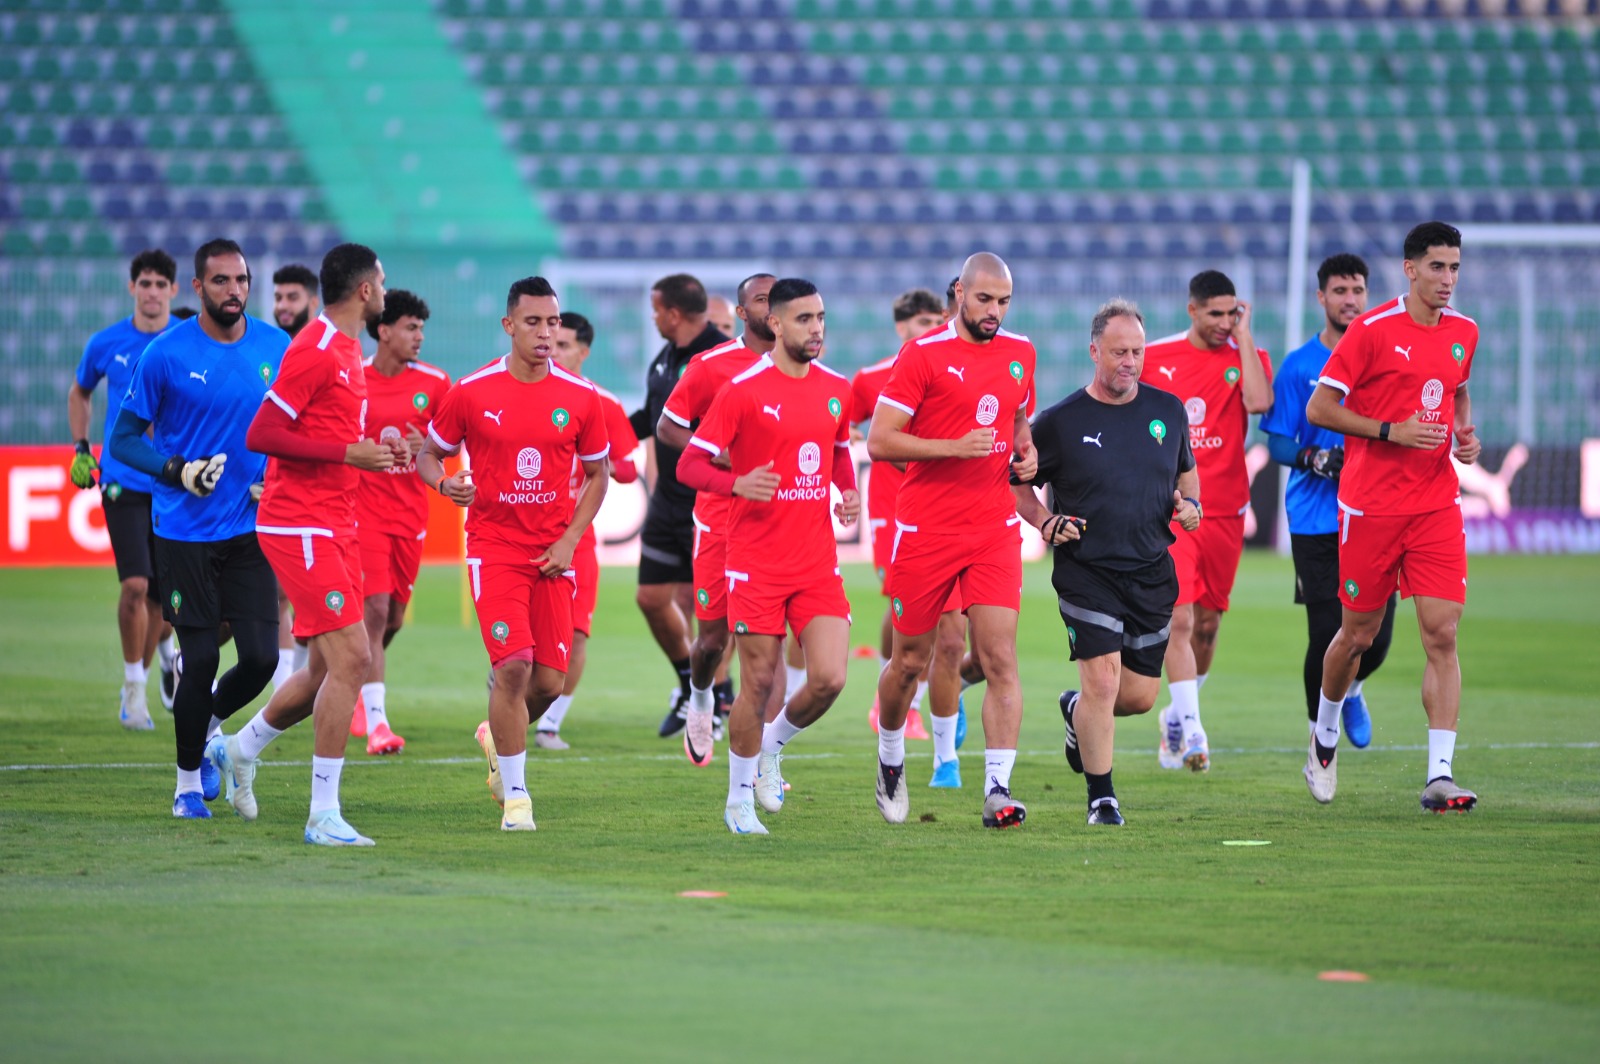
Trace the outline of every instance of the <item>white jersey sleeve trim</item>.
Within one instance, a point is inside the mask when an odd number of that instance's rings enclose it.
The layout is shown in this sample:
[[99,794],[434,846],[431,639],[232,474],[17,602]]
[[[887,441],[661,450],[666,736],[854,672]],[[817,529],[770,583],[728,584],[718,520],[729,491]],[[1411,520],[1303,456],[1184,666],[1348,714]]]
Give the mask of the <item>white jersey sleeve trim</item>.
[[915,416],[915,409],[886,396],[880,395],[878,402],[879,405],[888,405],[904,412],[909,416]]
[[316,345],[319,350],[325,350],[339,330],[324,314],[319,314],[317,321],[325,327],[323,335]]
[[453,444],[443,439],[436,430],[433,423],[428,424],[428,435],[440,448],[450,454],[454,454],[460,449],[461,443],[459,442]]
[[746,370],[732,378],[731,383],[740,383],[758,374],[766,369],[771,368],[774,364],[769,356],[764,355]]
[[270,389],[265,393],[265,398],[271,401],[282,410],[293,420],[298,420],[298,412],[274,391]]
[[819,364],[821,363],[813,360],[812,365],[821,370],[836,377],[837,378],[848,383],[849,379],[845,375],[826,366]]
[[951,321],[942,329],[937,332],[929,334],[914,341],[918,346],[922,346],[952,339],[957,336],[955,322]]
[[588,462],[597,461],[606,457],[610,451],[609,442],[601,451],[591,454],[578,454],[579,461]]
[[669,408],[663,407],[663,413],[668,419],[684,428],[691,428],[691,422],[675,413]]
[[448,379],[448,375],[444,370],[426,363],[415,362],[410,364],[409,368],[441,380]]
[[551,374],[556,377],[592,391],[595,390],[591,382],[574,375],[563,369],[559,365],[552,361],[550,365]]
[[997,335],[1003,337],[1023,342],[1031,343],[1030,338],[1026,335],[1010,332],[1002,327],[997,330]]
[[258,524],[255,529],[259,533],[275,535],[314,536],[331,537],[335,535],[332,530],[327,528],[274,526]]
[[1332,387],[1347,395],[1351,392],[1351,387],[1343,382],[1329,376],[1324,375],[1318,378],[1318,383]]
[[697,436],[691,438],[690,443],[708,452],[714,457],[721,454],[721,449],[716,445]]
[[472,373],[458,381],[457,385],[463,385],[494,374],[507,371],[507,356],[502,356],[500,359]]
[[1394,305],[1385,310],[1362,319],[1362,324],[1367,326],[1388,317],[1405,312],[1404,295],[1397,299]]

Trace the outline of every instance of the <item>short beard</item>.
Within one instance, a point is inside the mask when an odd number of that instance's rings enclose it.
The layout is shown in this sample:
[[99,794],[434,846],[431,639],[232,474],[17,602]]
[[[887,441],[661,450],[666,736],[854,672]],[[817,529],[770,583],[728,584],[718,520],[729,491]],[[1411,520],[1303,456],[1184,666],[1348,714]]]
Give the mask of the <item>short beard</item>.
[[765,321],[755,317],[745,319],[745,329],[763,342],[770,343],[775,342],[775,334]]
[[288,325],[283,326],[280,321],[280,326],[292,337],[296,335],[309,323],[310,317],[310,309],[308,304]]
[[226,311],[218,304],[214,303],[202,293],[201,302],[206,315],[223,328],[230,329],[240,321],[244,314],[243,304],[239,311]]
[[821,355],[812,355],[807,349],[803,341],[797,348],[784,341],[784,351],[792,360],[802,363],[808,363]]
[[962,314],[962,322],[968,332],[975,337],[980,337],[998,334],[999,329],[999,325],[997,322],[994,334],[987,333],[982,329],[981,324],[982,319],[976,322]]

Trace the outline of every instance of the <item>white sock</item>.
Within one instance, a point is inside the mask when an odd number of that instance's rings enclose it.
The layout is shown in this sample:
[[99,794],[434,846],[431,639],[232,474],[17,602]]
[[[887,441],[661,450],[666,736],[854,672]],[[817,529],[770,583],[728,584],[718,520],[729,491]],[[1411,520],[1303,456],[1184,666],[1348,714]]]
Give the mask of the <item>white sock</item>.
[[1457,735],[1456,731],[1428,728],[1428,752],[1429,762],[1426,774],[1428,783],[1442,776],[1453,777],[1452,761]]
[[957,716],[942,717],[934,715],[931,719],[936,765],[957,758],[955,741],[957,726]]
[[1181,723],[1183,732],[1186,738],[1201,727],[1198,680],[1169,682],[1169,694],[1172,700],[1172,712]]
[[729,750],[729,783],[727,805],[736,805],[746,801],[754,801],[753,788],[758,765],[758,757],[744,757],[736,754]]
[[379,724],[386,724],[386,711],[385,707],[386,685],[380,682],[364,684],[360,689],[360,696],[365,708],[367,729],[369,736]]
[[175,798],[185,793],[202,793],[201,769],[189,770],[178,768]]
[[1358,678],[1352,682],[1346,694],[1345,698],[1347,699],[1360,697],[1364,684],[1364,680]]
[[258,759],[268,745],[283,733],[264,720],[265,708],[262,708],[237,735],[239,755],[246,760]]
[[303,645],[296,643],[291,652],[293,668],[291,671],[298,671],[307,667],[309,656],[309,645]]
[[691,679],[691,695],[689,705],[690,712],[707,713],[713,712],[715,708],[715,699],[713,685],[703,688],[695,687]]
[[1209,673],[1199,673],[1196,678],[1197,690],[1203,687],[1208,677]]
[[528,798],[525,773],[526,750],[515,755],[499,754],[498,759],[505,798],[509,801],[515,797]]
[[142,661],[124,662],[125,682],[141,684],[147,683],[147,670]]
[[795,695],[805,684],[807,680],[807,674],[804,666],[796,667],[785,664],[786,678],[785,702],[792,700]]
[[563,721],[572,704],[573,696],[567,695],[561,695],[556,698],[537,723],[537,730],[552,733],[558,732]]
[[158,655],[162,668],[170,671],[177,654],[177,647],[175,635],[170,635],[158,642],[157,649]]
[[280,648],[278,654],[278,663],[272,676],[271,683],[274,690],[282,686],[295,671],[294,662],[295,652],[291,649]]
[[928,681],[919,681],[912,699],[910,708],[919,712],[927,693],[929,685]]
[[210,718],[206,735],[207,742],[222,732],[223,724],[222,720],[213,715]]
[[985,749],[985,768],[987,779],[984,789],[986,793],[997,786],[1009,790],[1009,781],[1016,757],[1016,749]]
[[892,730],[882,727],[880,722],[878,737],[879,762],[890,767],[903,766],[905,758],[905,748],[904,744],[905,726]]
[[344,765],[344,758],[328,758],[313,756],[310,813],[312,817],[329,810],[337,812],[340,808],[339,793],[340,779]]
[[787,743],[805,729],[791,724],[785,709],[771,722],[764,726],[762,741],[762,753],[767,754],[781,753]]
[[1314,729],[1316,741],[1325,747],[1333,748],[1337,745],[1340,734],[1341,711],[1344,699],[1331,700],[1319,690],[1319,703],[1316,723]]

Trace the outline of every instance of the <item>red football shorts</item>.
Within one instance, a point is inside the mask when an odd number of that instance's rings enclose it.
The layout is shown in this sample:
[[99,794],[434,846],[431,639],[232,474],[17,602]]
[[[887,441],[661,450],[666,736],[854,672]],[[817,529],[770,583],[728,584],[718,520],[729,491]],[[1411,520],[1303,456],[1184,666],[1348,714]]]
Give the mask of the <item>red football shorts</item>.
[[813,619],[820,616],[850,619],[850,608],[839,571],[836,567],[829,573],[775,577],[758,573],[726,572],[727,616],[734,633],[782,636],[786,626],[798,636]]
[[729,613],[726,586],[726,528],[714,530],[694,517],[693,572],[695,591],[695,616],[700,621],[724,621]]
[[497,667],[517,652],[532,648],[534,662],[565,673],[573,636],[573,613],[577,587],[576,573],[571,569],[557,577],[546,577],[530,562],[513,563],[468,557],[466,563],[481,635],[493,667]]
[[258,533],[258,541],[294,611],[292,634],[297,638],[306,639],[363,622],[364,587],[360,546],[357,536],[294,535]]
[[572,626],[575,631],[582,632],[586,637],[592,632],[592,619],[597,602],[598,584],[600,575],[595,544],[592,538],[586,537],[578,546],[574,553],[572,565],[576,581],[576,593],[572,609]]
[[1020,517],[990,530],[953,533],[927,533],[898,523],[889,578],[894,629],[909,635],[921,635],[933,630],[942,612],[980,605],[1020,610],[1022,575]]
[[888,575],[892,560],[895,528],[892,518],[883,518],[871,517],[868,522],[870,531],[873,565],[880,584],[880,591],[886,598],[889,594]]
[[424,539],[414,536],[392,535],[377,528],[362,527],[357,530],[364,581],[364,594],[368,596],[387,594],[403,604],[409,602],[420,566]]
[[1345,606],[1362,613],[1384,609],[1389,597],[1398,587],[1402,597],[1425,596],[1464,604],[1466,598],[1467,562],[1463,518],[1459,504],[1422,514],[1390,516],[1367,516],[1340,507],[1340,600]]
[[1220,517],[1203,517],[1198,528],[1192,533],[1184,531],[1175,520],[1170,527],[1177,539],[1168,550],[1174,561],[1179,583],[1177,606],[1194,603],[1219,612],[1228,610],[1244,544],[1244,520],[1242,515]]

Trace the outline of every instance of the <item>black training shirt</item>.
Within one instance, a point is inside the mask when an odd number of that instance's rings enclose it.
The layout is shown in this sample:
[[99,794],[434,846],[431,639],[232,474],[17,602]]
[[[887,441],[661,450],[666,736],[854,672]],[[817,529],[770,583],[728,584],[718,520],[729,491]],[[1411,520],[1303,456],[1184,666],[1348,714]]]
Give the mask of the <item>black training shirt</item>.
[[[728,342],[730,338],[708,322],[702,331],[684,347],[678,347],[668,342],[650,364],[647,374],[647,387],[644,408],[629,417],[640,440],[653,436],[667,400],[693,355]],[[682,452],[657,438],[655,445],[657,476],[655,496],[685,513],[692,512],[696,491],[681,485],[676,475],[676,468]]]
[[1097,401],[1083,388],[1035,416],[1031,426],[1039,464],[1034,484],[1053,488],[1053,512],[1083,518],[1087,523],[1080,540],[1055,548],[1083,564],[1123,571],[1139,570],[1159,561],[1175,539],[1170,529],[1177,475],[1194,468],[1185,407],[1175,395],[1141,383],[1133,400],[1118,406]]

